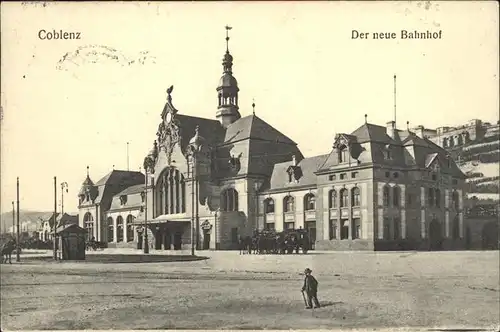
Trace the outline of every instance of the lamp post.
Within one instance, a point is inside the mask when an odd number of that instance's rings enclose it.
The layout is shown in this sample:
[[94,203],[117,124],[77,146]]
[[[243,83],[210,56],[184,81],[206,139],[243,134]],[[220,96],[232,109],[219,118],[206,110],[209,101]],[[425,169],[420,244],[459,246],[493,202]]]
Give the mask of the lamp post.
[[147,220],[148,196],[148,169],[149,168],[145,167],[145,205],[144,209],[145,213],[144,222],[144,245],[143,250],[144,248],[144,254],[148,254],[149,252],[148,234],[147,229]]
[[256,229],[259,229],[259,206],[258,195],[258,191],[260,186],[258,182],[254,182],[255,204],[255,225]]
[[65,215],[64,214],[64,191],[65,189],[67,194],[68,192],[68,183],[66,182],[62,182],[61,185],[61,216]]
[[56,230],[57,210],[57,179],[55,175],[54,177],[54,205],[53,224],[53,256],[54,260],[57,260],[57,253],[56,234]]
[[196,191],[195,184],[195,152],[193,149],[192,153],[191,164],[191,184],[192,182],[191,191],[192,200],[191,213],[191,255],[194,256],[195,254],[195,205],[196,201],[195,196],[195,189]]
[[19,226],[20,228],[19,221],[19,177],[17,177],[17,234],[16,232],[17,236],[16,244],[17,248],[16,253],[16,261],[19,262],[20,262],[20,245],[19,240],[20,242]]
[[14,239],[15,229],[15,204],[13,200],[12,203],[12,227],[13,225],[12,232],[12,236]]

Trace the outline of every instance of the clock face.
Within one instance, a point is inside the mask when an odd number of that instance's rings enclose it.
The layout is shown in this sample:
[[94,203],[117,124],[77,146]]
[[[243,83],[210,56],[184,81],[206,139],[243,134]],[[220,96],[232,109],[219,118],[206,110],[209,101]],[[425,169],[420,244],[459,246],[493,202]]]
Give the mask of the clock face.
[[172,115],[173,114],[169,113],[166,115],[166,119],[167,123],[170,123],[171,121]]

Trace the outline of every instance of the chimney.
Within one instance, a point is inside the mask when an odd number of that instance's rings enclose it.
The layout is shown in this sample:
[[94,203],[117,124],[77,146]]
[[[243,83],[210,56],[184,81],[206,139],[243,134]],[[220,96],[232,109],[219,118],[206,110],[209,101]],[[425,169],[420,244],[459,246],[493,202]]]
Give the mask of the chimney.
[[424,126],[420,125],[419,126],[415,128],[416,135],[421,138],[425,138],[424,135]]
[[294,155],[292,155],[292,162],[293,166],[297,166],[296,156]]
[[395,134],[395,129],[396,131],[395,125],[395,121],[388,121],[386,127],[386,132],[389,137],[394,138]]

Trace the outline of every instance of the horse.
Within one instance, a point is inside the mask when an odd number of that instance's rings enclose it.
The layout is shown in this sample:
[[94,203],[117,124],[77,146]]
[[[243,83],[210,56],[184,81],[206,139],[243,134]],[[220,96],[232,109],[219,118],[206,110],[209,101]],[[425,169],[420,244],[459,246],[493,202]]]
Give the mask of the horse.
[[[15,240],[11,239],[2,245],[1,249],[2,259],[2,263],[7,263],[7,257],[9,261],[9,264],[13,264],[11,262],[11,257],[12,253],[16,248],[16,244]],[[4,258],[5,255],[5,260]]]

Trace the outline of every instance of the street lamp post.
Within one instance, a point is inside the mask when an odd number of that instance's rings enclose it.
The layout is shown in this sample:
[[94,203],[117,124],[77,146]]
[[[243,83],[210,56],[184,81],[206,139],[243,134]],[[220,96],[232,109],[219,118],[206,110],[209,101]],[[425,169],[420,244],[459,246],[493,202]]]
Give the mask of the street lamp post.
[[17,233],[16,231],[17,237],[16,244],[17,248],[16,253],[16,261],[19,262],[20,262],[20,242],[19,244],[20,238],[20,233],[19,227],[20,229],[19,220],[19,178],[18,176],[17,181]]
[[56,234],[56,230],[57,210],[57,179],[55,175],[54,177],[54,205],[53,224],[53,256],[54,260],[57,260],[57,251]]
[[196,188],[195,187],[195,169],[196,167],[194,151],[193,151],[192,155],[191,164],[191,184],[192,182],[191,189],[192,196],[191,217],[191,255],[194,256],[195,254],[195,202],[196,204],[195,192]]
[[259,228],[259,207],[258,192],[260,185],[258,182],[254,182],[255,198],[255,226],[258,231]]
[[15,226],[15,204],[13,200],[12,202],[12,236],[14,239],[15,229],[16,229]]
[[62,182],[61,185],[61,216],[65,215],[64,214],[64,191],[66,188],[66,193],[68,193],[68,183],[66,182]]
[[147,220],[148,196],[148,169],[149,168],[145,167],[145,201],[144,212],[145,210],[144,217],[144,245],[143,250],[144,248],[144,254],[148,254],[149,252],[148,234],[147,229]]

